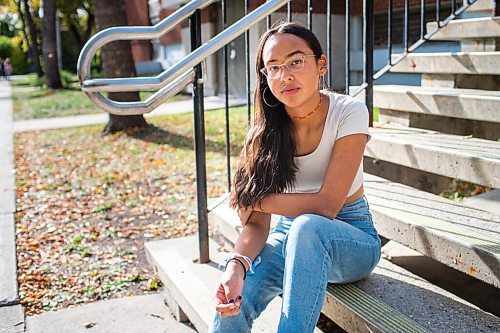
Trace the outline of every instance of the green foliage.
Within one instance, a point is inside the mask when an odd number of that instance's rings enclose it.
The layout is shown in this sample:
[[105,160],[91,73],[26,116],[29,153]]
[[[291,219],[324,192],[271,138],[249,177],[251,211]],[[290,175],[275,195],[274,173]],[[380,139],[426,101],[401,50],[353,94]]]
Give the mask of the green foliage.
[[[15,87],[18,86],[41,87],[43,87],[45,84],[44,80],[39,78],[36,74],[28,74],[25,79],[21,80],[19,80],[11,81],[11,85]],[[13,97],[14,100],[19,99],[25,99],[31,97],[29,94],[24,96],[15,94],[14,92]]]
[[75,39],[73,35],[68,31],[61,31],[62,65],[62,69],[76,73],[78,57],[79,57],[80,48]]
[[4,58],[11,57],[13,48],[13,44],[11,38],[10,38],[6,36],[0,36],[0,58]]
[[[0,36],[4,36],[11,37],[15,36],[17,31],[15,23],[16,23],[16,19],[13,13],[7,13],[9,14],[5,15],[0,14]],[[0,6],[1,8],[1,4],[0,2]]]
[[12,38],[13,48],[11,57],[11,61],[13,68],[15,74],[24,74],[28,72],[29,66],[27,60],[27,56],[23,48],[23,40],[21,36],[18,35]]
[[76,84],[78,83],[78,81],[77,76],[73,73],[69,71],[65,70],[61,70],[60,73],[61,80],[64,88],[70,88]]

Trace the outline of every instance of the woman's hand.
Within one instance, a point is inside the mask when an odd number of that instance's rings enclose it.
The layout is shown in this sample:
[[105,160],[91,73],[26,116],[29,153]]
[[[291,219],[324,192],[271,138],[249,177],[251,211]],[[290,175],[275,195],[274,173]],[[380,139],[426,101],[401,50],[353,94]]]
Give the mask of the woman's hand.
[[241,310],[240,308],[241,304],[244,272],[243,269],[239,263],[233,261],[228,264],[226,269],[221,278],[219,286],[216,292],[216,311],[220,312],[222,317],[238,315]]
[[242,226],[245,226],[253,212],[253,210],[252,209],[247,207],[245,208],[240,207],[239,209],[238,207],[238,215],[240,219]]

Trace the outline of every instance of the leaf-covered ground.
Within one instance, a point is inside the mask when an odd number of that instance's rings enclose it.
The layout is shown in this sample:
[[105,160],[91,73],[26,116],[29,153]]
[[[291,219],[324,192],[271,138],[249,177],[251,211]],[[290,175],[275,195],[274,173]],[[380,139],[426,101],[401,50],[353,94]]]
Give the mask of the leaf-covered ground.
[[[101,137],[101,126],[16,134],[15,142],[17,201],[16,227],[19,291],[21,302],[25,307],[26,316],[102,299],[153,292],[160,287],[160,283],[147,262],[143,245],[145,241],[188,235],[197,232],[195,170],[193,142],[192,115],[186,114],[152,118],[150,122],[156,125],[147,131]],[[206,113],[208,196],[215,197],[226,191],[224,111],[214,111]],[[246,108],[231,110],[233,166],[246,128]]]

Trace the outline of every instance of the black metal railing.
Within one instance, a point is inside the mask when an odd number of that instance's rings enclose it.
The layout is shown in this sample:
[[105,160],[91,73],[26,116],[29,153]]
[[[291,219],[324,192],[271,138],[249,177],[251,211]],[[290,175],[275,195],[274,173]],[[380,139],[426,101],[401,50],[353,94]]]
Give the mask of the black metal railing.
[[[314,13],[326,14],[326,54],[329,60],[329,74],[326,79],[327,85],[332,86],[334,75],[345,75],[343,91],[354,96],[364,91],[366,104],[370,112],[370,126],[373,126],[373,82],[379,78],[408,55],[429,40],[437,31],[426,31],[426,24],[431,21],[437,21],[439,30],[465,11],[475,0],[465,1],[462,6],[458,6],[457,1],[415,1],[405,0],[402,7],[396,7],[393,0],[387,0],[385,14],[373,6],[381,3],[370,0],[363,0],[362,12],[359,12],[359,1],[345,0],[343,8],[345,30],[344,35],[345,73],[334,73],[332,69],[333,39],[332,30],[334,6],[338,14],[338,1],[323,1],[324,7],[317,1],[307,0],[306,11],[293,11],[296,5],[303,6],[304,1],[288,1],[287,7],[276,13],[267,17],[265,24],[268,29],[273,23],[273,16],[284,13],[288,21],[297,20],[300,14],[305,15],[307,28],[318,30],[314,22]],[[198,188],[198,204],[200,243],[200,262],[208,262],[208,246],[206,168],[204,156],[204,139],[198,136],[203,136],[203,86],[195,82],[193,97],[195,104],[196,145]],[[219,90],[225,94],[225,123],[227,183],[227,189],[230,193],[232,174],[231,170],[230,113],[229,101],[230,97],[230,76],[228,72],[228,46],[223,48],[223,89]],[[387,29],[383,36],[378,32],[377,40],[386,39],[387,57],[387,64],[376,72],[374,70],[374,38],[377,33],[373,26],[374,22],[374,15],[383,15],[387,15]],[[248,124],[250,124],[252,103],[251,69],[250,56],[252,50],[250,46],[250,30],[244,33],[245,91]],[[352,38],[362,38],[363,68],[362,82],[358,82],[355,87],[351,87],[352,83]],[[352,19],[355,15],[362,16],[362,36],[353,36],[352,27]],[[221,0],[220,9],[223,30],[227,25],[227,14],[228,0]],[[245,0],[242,15],[246,15],[249,11],[250,1]],[[192,19],[192,29],[200,31],[199,20]],[[403,49],[402,53],[394,54],[395,44]],[[402,14],[403,18],[399,25],[395,23],[395,17]],[[358,5],[358,12],[353,11],[353,5]],[[416,12],[419,17],[415,20],[411,19]],[[401,36],[400,40],[395,42],[395,35]],[[415,28],[415,21],[419,22]]]
[[[460,6],[456,0],[441,0],[431,1],[405,0],[402,5],[392,0],[379,1],[373,0],[267,0],[245,0],[241,12],[241,19],[229,26],[227,11],[230,1],[232,14],[235,7],[243,3],[238,0],[192,0],[173,14],[152,27],[116,27],[99,32],[85,45],[78,62],[79,79],[83,90],[92,101],[107,112],[120,115],[142,114],[151,111],[165,99],[182,90],[188,84],[193,83],[194,120],[200,253],[200,263],[209,261],[208,242],[208,217],[204,114],[204,90],[205,74],[201,64],[208,56],[222,49],[223,73],[217,93],[225,94],[225,123],[227,190],[231,190],[231,138],[229,96],[233,95],[229,67],[228,44],[243,34],[244,42],[244,52],[245,92],[240,94],[246,96],[247,124],[251,120],[252,76],[250,60],[254,45],[249,44],[251,37],[249,27],[262,20],[269,29],[276,18],[301,21],[316,32],[321,32],[325,37],[326,51],[329,61],[329,74],[326,79],[328,85],[353,96],[365,91],[365,101],[370,113],[370,126],[373,126],[373,83],[408,55],[429,40],[440,29],[463,13],[475,0],[464,0]],[[91,59],[100,47],[113,40],[154,39],[166,33],[190,16],[191,46],[193,52],[156,77],[101,79],[92,79],[90,71]],[[202,10],[219,11],[220,26],[222,31],[202,46]],[[137,90],[158,91],[144,102],[115,102],[104,96],[104,92]],[[363,74],[360,79],[353,76],[353,41],[361,41],[362,63]],[[333,50],[333,41],[343,37],[343,50],[336,52],[346,57],[339,73],[334,73]],[[387,49],[387,63],[375,73],[374,64],[374,47]],[[332,29],[337,20],[342,20],[338,26],[343,26],[345,30],[334,37]],[[318,24],[316,14],[326,14],[326,35],[322,24]],[[426,32],[426,22],[437,21],[437,30]],[[496,0],[493,14],[500,13],[500,0]],[[360,22],[362,26],[362,34],[351,27]],[[395,45],[402,48],[402,53],[394,54]],[[335,83],[337,77],[343,78]],[[232,79],[241,80],[238,76]]]

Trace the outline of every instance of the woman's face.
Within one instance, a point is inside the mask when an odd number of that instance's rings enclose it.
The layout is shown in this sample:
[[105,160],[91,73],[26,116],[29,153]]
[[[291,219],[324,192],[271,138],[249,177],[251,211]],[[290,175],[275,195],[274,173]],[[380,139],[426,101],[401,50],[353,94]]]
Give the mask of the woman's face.
[[302,106],[310,100],[319,90],[318,86],[319,76],[326,74],[326,58],[323,54],[320,59],[315,59],[313,52],[305,41],[301,38],[289,33],[282,33],[273,35],[269,37],[264,46],[262,56],[264,66],[268,69],[267,80],[270,89],[274,96],[288,108],[294,108]]

